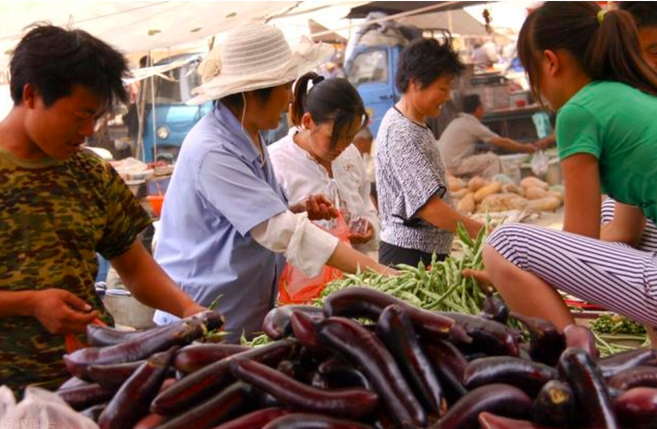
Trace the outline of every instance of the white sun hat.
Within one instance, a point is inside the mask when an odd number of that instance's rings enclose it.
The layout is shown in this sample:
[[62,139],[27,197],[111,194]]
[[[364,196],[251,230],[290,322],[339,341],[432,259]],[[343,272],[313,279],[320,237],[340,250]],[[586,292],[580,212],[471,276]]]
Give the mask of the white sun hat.
[[222,98],[233,94],[281,85],[293,81],[301,75],[313,70],[334,53],[333,47],[327,44],[313,42],[306,38],[292,50],[280,29],[266,24],[251,24],[231,31],[227,34],[225,42],[214,48],[200,64],[198,70],[201,75],[203,84],[191,91],[196,96],[186,103],[195,105]]

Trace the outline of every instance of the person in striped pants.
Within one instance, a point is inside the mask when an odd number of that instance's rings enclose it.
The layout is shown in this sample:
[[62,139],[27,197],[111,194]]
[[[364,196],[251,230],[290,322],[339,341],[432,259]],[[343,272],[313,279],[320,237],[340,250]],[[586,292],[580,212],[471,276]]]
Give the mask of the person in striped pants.
[[[564,229],[557,231],[529,225],[511,224],[498,227],[489,238],[483,252],[487,275],[513,311],[527,315],[548,319],[565,333],[568,345],[595,351],[590,331],[576,325],[557,289],[638,321],[652,328],[657,326],[657,256],[654,246],[638,248],[648,221],[657,222],[657,123],[654,119],[657,108],[657,75],[642,57],[638,42],[636,26],[628,13],[621,10],[603,11],[595,2],[547,2],[527,18],[519,35],[518,52],[533,88],[552,109],[558,112],[556,127],[557,141],[565,188]],[[601,188],[616,201],[613,220],[601,226]],[[650,329],[652,344],[657,348],[657,335]]]

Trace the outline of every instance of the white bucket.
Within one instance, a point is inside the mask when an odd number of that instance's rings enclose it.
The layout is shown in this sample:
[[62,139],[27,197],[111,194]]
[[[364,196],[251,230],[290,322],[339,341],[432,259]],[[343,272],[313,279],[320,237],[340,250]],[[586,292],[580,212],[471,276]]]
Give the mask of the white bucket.
[[138,329],[148,329],[154,327],[153,316],[156,310],[141,303],[131,296],[129,291],[122,289],[107,289],[103,299],[105,306],[113,317],[116,325]]

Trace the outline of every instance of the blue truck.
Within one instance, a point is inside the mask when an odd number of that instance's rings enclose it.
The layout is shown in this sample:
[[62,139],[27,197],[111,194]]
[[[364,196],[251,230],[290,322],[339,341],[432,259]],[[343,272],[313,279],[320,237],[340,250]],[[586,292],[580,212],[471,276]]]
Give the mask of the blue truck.
[[161,75],[156,75],[141,82],[140,99],[145,106],[144,115],[143,138],[143,161],[150,162],[159,160],[173,161],[176,157],[184,138],[193,126],[197,122],[213,107],[211,102],[196,106],[191,106],[184,103],[192,97],[191,90],[201,84],[201,79],[196,70],[200,59],[200,54],[185,54],[168,57],[154,65],[159,66],[170,64],[180,60],[188,60],[180,67],[165,72]]
[[372,133],[376,136],[381,121],[387,110],[397,102],[401,95],[398,91],[395,84],[395,74],[396,66],[402,46],[377,45],[375,46],[358,46],[354,51],[345,73],[348,80],[356,87],[364,102],[371,121],[370,126]]

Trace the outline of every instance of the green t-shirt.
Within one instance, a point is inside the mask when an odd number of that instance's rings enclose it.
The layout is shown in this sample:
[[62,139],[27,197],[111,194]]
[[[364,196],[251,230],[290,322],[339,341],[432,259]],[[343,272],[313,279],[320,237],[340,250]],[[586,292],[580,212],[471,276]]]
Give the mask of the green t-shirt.
[[[64,161],[49,159],[34,161],[18,159],[0,147],[0,291],[40,290],[50,288],[58,288],[70,291],[97,309],[106,317],[101,301],[95,291],[94,284],[98,268],[96,252],[109,259],[119,256],[128,250],[140,231],[150,224],[150,218],[120,177],[110,165],[90,152],[82,151]],[[64,335],[50,335],[34,317],[6,317],[0,319],[0,385],[6,384],[14,390],[33,383],[47,383],[68,376],[61,357],[65,352]]]
[[561,160],[578,153],[586,153],[595,156],[599,160],[600,177],[603,190],[613,198],[623,203],[641,208],[645,216],[653,221],[657,220],[657,98],[625,84],[608,81],[597,81],[586,85],[561,108],[557,116],[556,130],[559,153]]

